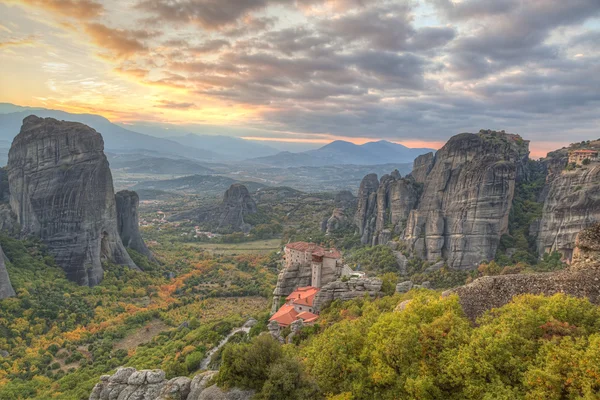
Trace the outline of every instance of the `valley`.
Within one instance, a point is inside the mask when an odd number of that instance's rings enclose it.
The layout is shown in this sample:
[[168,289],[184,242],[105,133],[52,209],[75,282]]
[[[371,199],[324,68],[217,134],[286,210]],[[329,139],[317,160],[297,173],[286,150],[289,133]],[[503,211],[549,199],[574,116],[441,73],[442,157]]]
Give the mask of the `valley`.
[[[539,358],[558,335],[581,340],[578,361],[588,363],[599,299],[593,294],[598,257],[596,189],[598,185],[598,160],[572,158],[583,149],[595,153],[599,142],[579,143],[538,160],[528,159],[528,142],[517,135],[488,130],[456,135],[439,151],[419,156],[411,167],[399,164],[259,168],[242,174],[232,166],[187,160],[170,164],[169,159],[104,154],[98,132],[82,124],[28,116],[10,152],[7,169],[1,169],[0,196],[3,222],[0,244],[6,256],[0,294],[0,399],[109,399],[107,389],[130,394],[170,390],[179,400],[189,400],[188,394],[276,398],[348,398],[393,397],[395,392],[420,399],[413,382],[421,377],[446,395],[474,399],[489,391],[514,391],[518,398],[539,389],[528,377],[551,365]],[[527,350],[517,346],[506,349],[526,367],[512,378],[502,381],[503,360],[491,356],[491,383],[482,383],[476,371],[461,373],[447,364],[448,360],[475,356],[486,348],[487,329],[514,335],[515,340],[529,340]],[[31,158],[38,141],[50,139],[48,158]],[[381,355],[390,351],[405,361],[401,371]],[[157,383],[135,380],[139,375],[158,374]],[[292,297],[311,292],[306,304]],[[280,387],[283,378],[295,380],[291,387]],[[339,365],[353,366],[338,374]],[[577,317],[581,311],[592,319]]]

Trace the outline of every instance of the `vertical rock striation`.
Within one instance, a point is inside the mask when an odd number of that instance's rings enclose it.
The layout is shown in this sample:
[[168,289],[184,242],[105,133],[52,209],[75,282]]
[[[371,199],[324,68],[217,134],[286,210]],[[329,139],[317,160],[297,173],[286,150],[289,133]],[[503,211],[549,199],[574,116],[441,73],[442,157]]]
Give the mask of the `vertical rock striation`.
[[564,258],[570,262],[573,255],[577,235],[582,230],[600,221],[600,163],[596,162],[570,171],[566,170],[567,162],[563,152],[550,153],[547,161],[549,173],[544,196],[544,202],[542,218],[537,226],[537,247],[540,254],[557,251],[563,254]]
[[39,236],[46,243],[57,262],[65,271],[68,278],[82,285],[97,285],[103,279],[102,259],[138,269],[127,253],[120,239],[117,226],[117,216],[112,178],[107,159],[103,152],[104,144],[101,135],[93,129],[80,123],[60,121],[50,118],[39,118],[33,115],[24,119],[20,133],[15,137],[9,153],[8,168],[8,177],[10,188],[10,205],[24,234]]
[[149,260],[154,261],[154,257],[143,240],[139,231],[139,217],[138,213],[139,199],[138,194],[134,191],[123,190],[116,193],[115,196],[117,212],[117,222],[119,234],[124,246],[132,249],[147,257]]
[[513,198],[517,176],[528,156],[528,141],[524,141],[520,136],[502,132],[480,131],[479,134],[464,133],[454,137],[435,155],[433,165],[424,182],[424,186],[418,208],[410,213],[404,238],[417,256],[432,262],[444,258],[450,267],[460,269],[470,269],[478,265],[481,261],[493,259],[496,253],[501,236],[508,232],[508,220]]
[[404,229],[407,218],[418,202],[418,188],[413,179],[403,179],[396,169],[392,174],[382,176],[380,182],[375,174],[367,175],[363,180],[359,190],[357,211],[355,218],[355,222],[358,227],[362,243],[374,245],[387,243],[394,233],[399,234]]
[[420,156],[416,158],[413,165],[413,169],[410,175],[411,175],[416,182],[421,184],[425,183],[425,181],[433,166],[435,161],[435,156],[433,152],[431,152]]
[[5,257],[4,253],[0,247],[0,300],[10,297],[15,296],[15,292],[12,286],[7,269],[5,263]]

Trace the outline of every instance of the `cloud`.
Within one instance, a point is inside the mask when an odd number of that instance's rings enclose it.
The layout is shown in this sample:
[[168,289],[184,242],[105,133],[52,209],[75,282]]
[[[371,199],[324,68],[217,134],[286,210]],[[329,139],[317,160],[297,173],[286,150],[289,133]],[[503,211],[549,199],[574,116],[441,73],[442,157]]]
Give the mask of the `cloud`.
[[19,0],[24,4],[35,7],[42,8],[60,15],[80,19],[90,19],[95,18],[103,14],[105,10],[102,4],[92,0]]
[[551,33],[556,28],[577,24],[600,14],[600,7],[597,0],[574,0],[566,2],[562,0],[536,0],[528,1],[506,0],[469,0],[458,3],[447,0],[432,0],[443,16],[453,21],[458,20],[467,24],[463,29],[464,33],[454,41],[448,58],[450,69],[461,79],[480,79],[490,75],[524,63],[542,63],[558,58],[560,49],[555,45],[546,43]]
[[141,41],[155,36],[158,34],[141,30],[136,30],[114,29],[100,23],[87,23],[84,29],[94,44],[111,52],[109,56],[117,58],[125,58],[137,53],[146,51],[148,47]]
[[216,30],[228,27],[232,27],[239,19],[249,16],[251,12],[262,10],[270,4],[294,4],[293,0],[183,0],[179,1],[157,0],[142,0],[137,4],[137,8],[144,11],[161,20],[180,22],[195,23],[208,30]]
[[0,42],[0,49],[4,48],[13,47],[27,47],[34,46],[38,43],[34,36],[30,36],[30,37],[18,39],[11,39],[6,41]]
[[177,102],[165,100],[163,100],[158,104],[154,106],[159,108],[178,109],[187,109],[195,107],[195,103],[185,102]]

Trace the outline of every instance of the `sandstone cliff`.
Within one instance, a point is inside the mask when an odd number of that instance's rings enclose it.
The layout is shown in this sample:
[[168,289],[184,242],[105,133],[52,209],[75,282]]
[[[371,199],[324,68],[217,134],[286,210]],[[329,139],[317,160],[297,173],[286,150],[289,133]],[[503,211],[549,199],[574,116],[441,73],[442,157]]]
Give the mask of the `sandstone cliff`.
[[245,232],[249,232],[252,226],[243,219],[248,215],[257,213],[257,205],[250,195],[248,190],[243,184],[232,184],[229,189],[225,192],[222,202],[217,205],[203,207],[172,216],[169,220],[176,221],[186,219],[194,220],[198,222],[208,229],[226,233],[240,231]]
[[12,286],[8,272],[6,268],[5,261],[5,257],[4,253],[0,247],[0,300],[10,297],[15,296],[15,292]]
[[600,224],[581,232],[577,240],[577,250],[571,266],[566,270],[557,272],[545,273],[492,276],[482,277],[467,285],[444,293],[445,296],[455,293],[459,296],[461,304],[467,316],[474,320],[488,310],[500,307],[510,302],[514,296],[525,294],[535,294],[552,295],[558,293],[563,293],[571,296],[588,298],[593,304],[600,304],[600,282],[598,278],[600,271]]
[[117,226],[117,216],[112,178],[107,159],[103,152],[104,144],[101,135],[91,128],[79,123],[60,121],[50,118],[43,119],[32,115],[26,118],[19,134],[14,138],[9,154],[8,167],[8,177],[10,189],[10,204],[22,229],[22,234],[39,236],[46,244],[58,263],[65,271],[68,278],[80,284],[94,286],[104,278],[101,263],[103,259],[138,269],[127,253],[120,239]]
[[363,244],[386,244],[394,234],[399,234],[403,231],[408,216],[417,204],[419,189],[412,178],[403,179],[396,169],[391,175],[383,175],[380,182],[374,174],[367,175],[363,180],[359,188],[358,205],[355,220]]
[[341,229],[349,225],[352,219],[351,215],[354,211],[356,209],[357,201],[356,197],[349,191],[340,191],[336,196],[334,201],[335,207],[331,216],[326,222],[324,231],[329,234],[336,230]]
[[582,230],[600,221],[600,163],[597,162],[571,170],[566,170],[567,162],[565,151],[560,151],[551,154],[547,160],[549,172],[544,197],[544,204],[542,217],[537,226],[537,246],[539,253],[559,251],[568,261],[572,258],[577,234]]
[[418,207],[410,213],[404,238],[417,257],[433,262],[443,258],[451,268],[468,269],[476,267],[481,261],[494,259],[501,236],[508,232],[508,218],[512,203],[518,171],[521,171],[528,156],[528,142],[523,140],[520,136],[490,131],[481,131],[477,134],[464,133],[451,138],[447,144],[435,154],[433,166],[427,175]]
[[130,368],[120,368],[112,375],[101,376],[99,383],[93,388],[89,400],[250,400],[255,393],[251,391],[243,391],[235,388],[228,391],[223,390],[214,385],[209,386],[210,381],[215,375],[217,371],[207,371],[191,379],[187,377],[179,377],[168,380],[165,379],[165,372],[161,370],[138,370]]
[[149,260],[154,261],[154,257],[143,240],[139,231],[139,217],[138,213],[139,197],[135,191],[130,191],[124,190],[116,193],[115,196],[117,212],[117,222],[119,234],[124,246],[132,249],[147,257]]

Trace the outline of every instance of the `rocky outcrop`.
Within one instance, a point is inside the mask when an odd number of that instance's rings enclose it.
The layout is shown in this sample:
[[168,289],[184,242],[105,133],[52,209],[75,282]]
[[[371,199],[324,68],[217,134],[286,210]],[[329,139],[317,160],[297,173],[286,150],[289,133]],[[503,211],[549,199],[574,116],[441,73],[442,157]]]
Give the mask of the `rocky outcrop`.
[[252,226],[245,222],[244,218],[250,214],[255,214],[257,211],[257,205],[251,197],[247,188],[241,184],[233,184],[225,193],[222,202],[217,205],[204,207],[178,214],[171,217],[170,220],[175,221],[186,219],[191,219],[197,221],[208,229],[213,229],[216,231],[225,233],[236,232],[249,232]]
[[514,194],[516,179],[528,157],[528,141],[524,141],[520,136],[502,132],[482,131],[477,134],[464,133],[451,138],[447,144],[435,154],[433,166],[424,181],[423,193],[420,198],[418,207],[410,213],[405,232],[404,239],[416,256],[431,262],[445,259],[449,267],[457,269],[474,269],[481,261],[494,259],[502,235],[508,232],[508,220]]
[[489,310],[500,307],[510,302],[514,296],[525,294],[535,294],[550,295],[561,293],[577,297],[588,298],[593,304],[600,304],[600,241],[600,224],[581,232],[577,241],[578,245],[572,265],[566,270],[557,272],[545,273],[488,276],[480,278],[465,286],[444,293],[443,295],[458,294],[460,302],[467,316],[473,320]]
[[92,390],[89,400],[249,400],[255,393],[251,391],[243,391],[235,388],[229,391],[225,391],[214,385],[208,386],[217,371],[208,371],[198,375],[192,379],[185,377],[179,377],[169,380],[165,380],[165,372],[161,370],[138,370],[130,368],[120,368],[111,376],[107,375],[100,377],[100,382]]
[[358,228],[362,243],[371,245],[384,244],[391,240],[394,234],[400,234],[404,228],[407,218],[418,202],[418,188],[412,179],[403,179],[396,169],[392,174],[382,176],[380,182],[375,174],[368,175],[363,179],[359,190],[357,211],[355,217],[355,222]]
[[375,213],[377,202],[377,191],[379,187],[379,181],[376,174],[368,174],[362,179],[359,189],[357,201],[357,209],[354,221],[363,244],[370,243],[375,229],[376,218]]
[[0,300],[10,297],[15,296],[16,294],[12,286],[8,272],[6,268],[5,261],[5,257],[4,253],[0,247]]
[[299,287],[311,286],[312,280],[312,269],[310,264],[306,264],[292,263],[281,270],[278,275],[278,279],[273,294],[273,303],[271,312],[275,313],[279,306],[279,300],[286,297]]
[[117,212],[117,222],[119,235],[124,245],[125,246],[134,250],[145,256],[152,261],[156,261],[143,240],[139,231],[139,217],[138,213],[139,199],[138,194],[134,191],[123,190],[116,193],[115,196]]
[[600,163],[596,162],[570,171],[565,170],[566,164],[566,158],[559,153],[547,161],[550,163],[542,217],[537,226],[537,247],[540,254],[557,251],[563,254],[564,258],[570,262],[573,255],[577,234],[582,230],[600,221]]
[[331,302],[339,299],[340,300],[345,301],[350,300],[368,295],[371,297],[378,297],[383,295],[381,291],[382,281],[375,278],[363,278],[359,279],[351,279],[345,282],[340,280],[332,282],[322,287],[315,297],[313,305],[316,310],[320,310]]
[[433,152],[418,156],[413,163],[413,169],[410,175],[416,182],[421,184],[425,183],[426,179],[432,168],[435,160]]
[[325,232],[329,234],[336,230],[346,227],[351,223],[351,216],[357,205],[357,198],[349,191],[341,191],[336,196],[334,201],[335,207],[331,217],[326,222],[324,228]]
[[60,121],[50,118],[44,119],[29,115],[24,121],[20,133],[15,137],[10,150],[7,170],[10,189],[10,204],[24,235],[38,235],[47,246],[57,262],[65,271],[68,278],[80,284],[94,286],[103,279],[102,259],[138,269],[127,253],[120,239],[117,227],[117,216],[112,178],[107,159],[103,152],[104,144],[101,135],[90,127],[79,123]]

